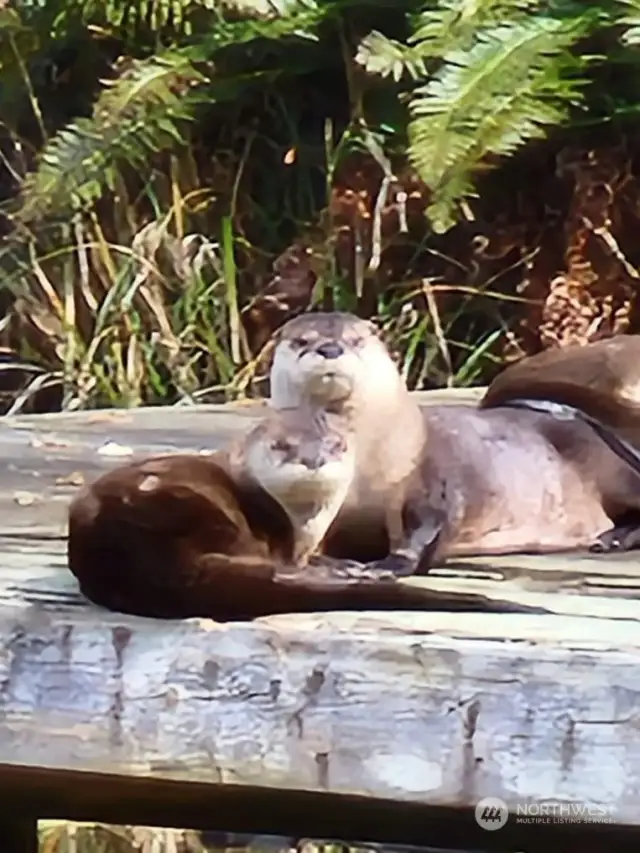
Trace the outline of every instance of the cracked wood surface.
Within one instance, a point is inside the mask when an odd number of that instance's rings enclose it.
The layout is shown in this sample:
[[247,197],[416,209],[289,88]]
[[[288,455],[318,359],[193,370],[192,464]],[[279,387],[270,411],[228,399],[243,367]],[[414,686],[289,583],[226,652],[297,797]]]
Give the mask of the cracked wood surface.
[[[108,613],[83,601],[65,564],[66,508],[77,485],[132,456],[105,455],[100,449],[143,455],[175,449],[214,450],[263,412],[260,404],[19,417],[0,420],[0,637],[0,763],[229,783],[353,793],[433,804],[473,806],[481,796],[499,795],[510,804],[551,799],[602,803],[612,808],[615,822],[640,824],[640,610],[637,556],[513,556],[451,563],[429,577],[406,582],[432,588],[475,591],[545,607],[551,615],[413,613],[290,615],[222,626],[209,620],[159,621]],[[421,394],[426,403],[478,399],[479,390]]]

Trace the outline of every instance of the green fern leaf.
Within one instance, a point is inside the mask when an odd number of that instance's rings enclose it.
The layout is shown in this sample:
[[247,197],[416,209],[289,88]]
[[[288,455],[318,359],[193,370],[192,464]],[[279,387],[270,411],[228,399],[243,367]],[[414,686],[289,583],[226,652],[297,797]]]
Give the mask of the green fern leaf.
[[448,52],[456,48],[466,50],[473,46],[476,34],[480,28],[497,26],[506,22],[515,22],[524,18],[541,9],[546,4],[541,0],[441,0],[435,9],[426,9],[418,15],[416,28],[408,40],[410,44],[415,44],[423,58],[441,58]]
[[640,43],[640,0],[618,0],[620,6],[628,8],[628,13],[618,18],[617,23],[627,27],[621,36],[621,40],[624,45],[630,46],[634,46]]
[[445,54],[442,68],[427,84],[415,89],[410,104],[411,120],[409,124],[410,158],[422,178],[434,193],[430,212],[435,230],[446,230],[454,221],[454,204],[463,188],[471,186],[471,173],[487,154],[502,155],[512,153],[527,141],[545,135],[547,126],[562,122],[571,106],[580,102],[582,82],[578,72],[586,61],[575,58],[569,51],[588,31],[592,22],[588,16],[565,20],[533,15],[518,21],[475,32],[475,45],[470,50],[454,49]]
[[[130,60],[127,68],[114,80],[106,83],[94,106],[93,117],[79,119],[62,130],[48,142],[41,153],[38,167],[23,183],[20,206],[13,219],[26,224],[45,215],[62,215],[85,208],[99,198],[104,187],[113,187],[117,168],[123,163],[142,168],[151,153],[183,144],[186,140],[183,131],[186,122],[194,118],[198,104],[205,100],[211,102],[219,96],[237,98],[245,84],[241,78],[216,81],[214,88],[197,67],[210,61],[217,51],[231,45],[235,46],[256,39],[278,39],[288,35],[315,38],[313,27],[325,14],[307,0],[298,3],[299,12],[270,20],[222,21],[196,44],[184,49],[169,50],[144,60]],[[255,83],[261,72],[252,72],[250,83]]]
[[264,18],[285,17],[294,13],[299,13],[305,11],[316,11],[319,5],[313,0],[220,0],[223,8],[232,9],[240,14]]
[[19,5],[33,18],[33,27],[50,32],[53,38],[63,38],[79,26],[90,27],[97,31],[105,30],[124,40],[133,52],[139,41],[151,34],[193,35],[206,29],[217,29],[219,25],[225,26],[225,13],[230,11],[237,15],[258,20],[270,20],[319,11],[317,0],[135,0],[30,0]]
[[389,38],[377,31],[371,31],[359,44],[355,59],[367,72],[377,74],[383,77],[392,76],[397,83],[406,72],[415,80],[427,74],[424,59],[420,52]]
[[172,51],[143,61],[132,62],[128,70],[104,88],[95,105],[93,117],[80,119],[61,130],[42,150],[38,169],[27,177],[22,187],[22,205],[15,218],[24,224],[49,212],[58,213],[81,208],[94,201],[101,195],[103,186],[114,185],[114,168],[122,159],[135,166],[142,165],[150,153],[184,140],[178,129],[179,123],[192,117],[197,96],[192,90],[206,78],[193,67],[189,52]]
[[203,11],[215,12],[220,3],[215,0],[138,0],[134,2],[128,0],[69,0],[62,0],[60,12],[56,17],[53,32],[56,37],[60,37],[71,30],[77,24],[110,30],[120,38],[127,40],[132,44],[142,33],[165,32],[170,29],[175,33],[188,35],[192,33],[192,18]]
[[473,43],[476,32],[480,26],[499,24],[506,19],[513,19],[526,14],[540,6],[541,0],[470,0],[441,0],[437,7],[422,10],[416,19],[416,29],[409,38],[407,46],[376,31],[372,31],[361,41],[356,54],[356,61],[368,71],[384,77],[391,76],[398,82],[405,73],[415,80],[427,75],[426,64],[428,60],[441,58],[447,52],[455,48],[468,49]]

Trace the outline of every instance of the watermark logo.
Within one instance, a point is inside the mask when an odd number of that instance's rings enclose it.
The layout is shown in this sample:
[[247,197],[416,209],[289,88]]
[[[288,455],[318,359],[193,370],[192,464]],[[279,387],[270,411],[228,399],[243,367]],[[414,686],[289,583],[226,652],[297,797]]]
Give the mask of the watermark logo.
[[475,817],[476,821],[481,828],[491,831],[502,828],[508,820],[509,814],[506,802],[499,798],[495,797],[485,797],[478,802],[475,808]]
[[510,813],[506,802],[499,797],[484,797],[475,806],[475,820],[481,828],[490,831],[502,828],[510,817],[516,823],[613,823],[613,808],[606,805],[568,802],[562,803],[553,802],[547,803],[515,803]]

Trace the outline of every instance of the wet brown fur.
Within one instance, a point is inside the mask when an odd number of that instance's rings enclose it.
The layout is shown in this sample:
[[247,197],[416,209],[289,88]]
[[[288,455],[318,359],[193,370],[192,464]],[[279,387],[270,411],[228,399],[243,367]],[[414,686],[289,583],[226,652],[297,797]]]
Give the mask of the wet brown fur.
[[520,397],[553,401],[573,406],[591,415],[633,441],[640,441],[640,335],[623,335],[586,344],[548,349],[509,365],[492,381],[480,403],[480,408],[494,408]]
[[156,457],[121,466],[103,475],[74,498],[69,513],[68,564],[88,599],[111,610],[158,618],[210,617],[218,620],[247,619],[276,613],[350,609],[441,609],[491,611],[520,611],[530,609],[469,594],[451,594],[421,590],[400,584],[389,573],[366,573],[322,559],[301,568],[292,564],[295,540],[293,524],[280,505],[263,490],[231,471],[227,454],[221,453],[208,457],[185,454]]

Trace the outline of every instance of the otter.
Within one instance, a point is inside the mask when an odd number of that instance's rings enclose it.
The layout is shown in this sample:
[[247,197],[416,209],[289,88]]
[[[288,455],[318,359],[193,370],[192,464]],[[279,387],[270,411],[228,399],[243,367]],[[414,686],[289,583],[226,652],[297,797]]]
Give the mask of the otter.
[[604,339],[582,345],[573,344],[566,347],[548,349],[510,364],[491,382],[479,404],[481,408],[495,408],[518,398],[553,402],[570,406],[601,422],[632,442],[640,443],[640,335],[623,335]]
[[[603,551],[632,547],[636,512],[640,511],[640,466],[620,452],[614,435],[608,443],[587,421],[550,407],[445,405],[421,407],[412,396],[373,324],[345,312],[320,312],[301,315],[282,325],[277,337],[271,371],[271,406],[277,409],[304,404],[345,415],[355,431],[356,473],[347,495],[322,544],[323,553],[336,558],[377,561],[397,549],[410,563],[432,541],[432,564],[448,557],[516,553],[550,553],[584,548]],[[392,541],[387,516],[389,505],[400,506],[403,522]],[[424,559],[416,572],[428,571]]]
[[[505,407],[551,413],[555,416],[584,422],[624,461],[634,470],[640,470],[640,335],[626,335],[546,350],[508,365],[490,384],[479,404],[482,409]],[[640,546],[640,516],[630,495],[631,507],[622,515],[627,519],[596,540],[591,550],[631,550]]]
[[420,471],[427,440],[427,425],[421,410],[413,398],[372,323],[343,312],[318,312],[304,314],[290,320],[278,330],[270,374],[270,408],[276,411],[296,407],[305,407],[341,415],[353,431],[356,470],[343,504],[323,543],[323,553],[338,558],[348,558],[399,572],[414,570],[421,553],[435,548],[445,522],[445,507],[425,494]]
[[354,434],[342,416],[320,411],[309,412],[303,408],[271,413],[239,443],[208,457],[195,454],[164,455],[131,462],[107,472],[76,495],[69,508],[68,564],[86,598],[111,610],[158,618],[210,617],[221,621],[253,618],[275,613],[348,609],[451,609],[523,612],[531,608],[490,600],[480,595],[438,593],[398,584],[395,573],[313,555],[343,501],[355,471]]

